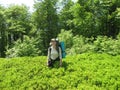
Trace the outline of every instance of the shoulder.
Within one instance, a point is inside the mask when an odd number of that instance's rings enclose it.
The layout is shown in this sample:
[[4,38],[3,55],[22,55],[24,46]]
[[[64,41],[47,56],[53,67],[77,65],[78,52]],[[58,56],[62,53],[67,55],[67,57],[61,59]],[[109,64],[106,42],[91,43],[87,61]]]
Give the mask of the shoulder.
[[51,47],[49,47],[48,50],[51,50]]
[[61,47],[59,45],[59,50],[61,50]]

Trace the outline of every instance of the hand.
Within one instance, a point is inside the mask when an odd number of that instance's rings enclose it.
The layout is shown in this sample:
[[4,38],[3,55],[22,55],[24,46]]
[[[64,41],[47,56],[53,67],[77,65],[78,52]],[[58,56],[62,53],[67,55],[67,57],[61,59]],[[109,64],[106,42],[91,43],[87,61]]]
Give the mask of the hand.
[[47,66],[50,66],[51,62],[50,58],[47,62]]

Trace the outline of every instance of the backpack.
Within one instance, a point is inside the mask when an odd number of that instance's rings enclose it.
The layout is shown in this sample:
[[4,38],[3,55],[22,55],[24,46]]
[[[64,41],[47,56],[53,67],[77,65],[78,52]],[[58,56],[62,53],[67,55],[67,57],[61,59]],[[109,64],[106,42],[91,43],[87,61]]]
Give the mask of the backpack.
[[[66,57],[65,46],[64,42],[61,42],[57,41],[58,45],[58,46],[57,50],[59,54],[59,46],[61,49],[62,58],[65,58]],[[51,54],[51,48],[49,46],[49,50]]]
[[60,49],[61,47],[62,58],[65,58],[66,56],[65,47],[65,43],[64,42],[60,42],[59,45]]

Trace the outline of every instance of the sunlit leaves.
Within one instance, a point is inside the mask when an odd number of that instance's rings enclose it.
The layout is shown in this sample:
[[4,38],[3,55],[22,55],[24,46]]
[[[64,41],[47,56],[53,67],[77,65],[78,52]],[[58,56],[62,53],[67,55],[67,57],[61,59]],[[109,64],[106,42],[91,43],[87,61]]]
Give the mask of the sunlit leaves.
[[69,90],[79,90],[83,89],[87,90],[91,89],[96,90],[104,89],[102,90],[111,89],[119,89],[120,87],[120,73],[119,75],[120,70],[120,66],[119,59],[120,61],[120,56],[113,56],[105,54],[85,53],[87,54],[82,54],[71,56],[67,56],[63,61],[63,66],[61,67],[48,68],[46,65],[46,60],[47,58],[43,56],[37,57],[32,58],[32,57],[13,58],[9,59],[9,58],[4,59],[0,59],[0,89],[7,89],[11,90],[16,89],[29,89],[34,90],[32,89],[45,90],[52,90],[57,89],[64,90],[62,89]]

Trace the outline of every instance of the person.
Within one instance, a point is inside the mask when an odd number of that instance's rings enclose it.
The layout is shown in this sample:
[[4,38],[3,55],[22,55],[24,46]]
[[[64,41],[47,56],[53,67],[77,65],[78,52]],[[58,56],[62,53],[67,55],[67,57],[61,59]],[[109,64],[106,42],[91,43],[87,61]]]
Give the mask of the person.
[[59,44],[57,39],[53,38],[54,39],[51,39],[50,43],[50,47],[48,49],[48,62],[47,63],[48,67],[53,67],[56,62],[58,62],[60,67],[61,65],[62,67],[62,56],[61,49],[58,44]]

